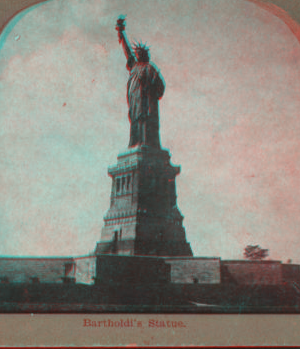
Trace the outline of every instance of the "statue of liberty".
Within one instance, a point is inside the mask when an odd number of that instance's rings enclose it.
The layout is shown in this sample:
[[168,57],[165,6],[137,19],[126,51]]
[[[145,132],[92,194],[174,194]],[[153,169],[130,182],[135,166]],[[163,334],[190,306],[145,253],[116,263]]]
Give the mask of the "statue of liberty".
[[125,32],[125,17],[118,17],[116,28],[118,32],[119,41],[122,45],[127,61],[126,66],[130,73],[130,75],[127,86],[127,98],[129,110],[129,118],[131,126],[130,131],[130,138],[129,147],[140,145],[145,145],[157,148],[160,148],[159,131],[159,99],[163,96],[165,85],[163,77],[154,65],[150,61],[149,49],[145,44],[139,43],[134,44],[132,49]]

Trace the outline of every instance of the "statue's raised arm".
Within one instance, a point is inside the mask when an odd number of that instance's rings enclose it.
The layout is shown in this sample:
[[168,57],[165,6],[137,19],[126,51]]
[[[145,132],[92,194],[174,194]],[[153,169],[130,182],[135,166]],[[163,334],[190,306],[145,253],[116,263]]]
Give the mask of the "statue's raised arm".
[[125,16],[121,16],[117,19],[116,29],[118,32],[119,43],[121,43],[127,60],[127,68],[130,70],[135,63],[137,62],[136,57],[133,51],[126,34],[125,29],[126,24],[125,21]]

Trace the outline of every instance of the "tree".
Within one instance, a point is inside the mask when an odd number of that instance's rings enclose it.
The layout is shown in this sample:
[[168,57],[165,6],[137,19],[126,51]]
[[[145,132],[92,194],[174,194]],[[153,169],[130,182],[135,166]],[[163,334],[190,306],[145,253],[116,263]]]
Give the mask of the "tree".
[[245,248],[244,252],[244,256],[246,259],[253,260],[261,260],[267,257],[268,255],[268,249],[263,249],[258,245],[249,245]]

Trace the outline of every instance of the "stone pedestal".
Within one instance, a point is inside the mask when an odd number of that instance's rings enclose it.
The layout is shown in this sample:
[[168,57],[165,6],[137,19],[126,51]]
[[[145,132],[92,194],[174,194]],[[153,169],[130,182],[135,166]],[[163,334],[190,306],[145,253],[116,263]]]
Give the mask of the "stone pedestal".
[[190,246],[186,241],[185,230],[182,224],[183,218],[176,204],[176,192],[175,177],[180,173],[180,167],[171,165],[169,151],[142,145],[133,148],[129,148],[126,152],[119,154],[117,164],[109,168],[108,172],[112,179],[112,186],[110,207],[104,219],[104,225],[101,235],[101,239],[96,248],[96,255],[104,253],[126,255],[180,256],[193,256]]

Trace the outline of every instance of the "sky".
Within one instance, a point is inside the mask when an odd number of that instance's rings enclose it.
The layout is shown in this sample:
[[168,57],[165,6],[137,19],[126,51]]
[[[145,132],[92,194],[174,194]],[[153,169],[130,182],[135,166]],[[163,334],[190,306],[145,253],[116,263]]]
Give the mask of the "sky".
[[51,0],[29,10],[17,17],[0,35],[0,255],[31,256],[85,255],[93,251],[100,236],[104,216],[109,207],[111,180],[107,173],[107,167],[116,163],[117,155],[128,147],[129,135],[126,96],[127,71],[125,67],[126,61],[118,41],[114,23],[120,14],[127,15],[127,34],[130,40],[142,40],[151,46],[151,59],[159,68],[166,82],[166,91],[160,102],[160,130],[162,146],[171,151],[173,164],[181,166],[181,173],[177,178],[178,206],[185,218],[186,235],[196,256],[236,259],[243,258],[243,249],[250,243],[269,249],[269,259],[300,263],[300,141],[299,137],[300,43],[284,22],[256,4],[243,0],[166,0],[162,1],[110,0]]

